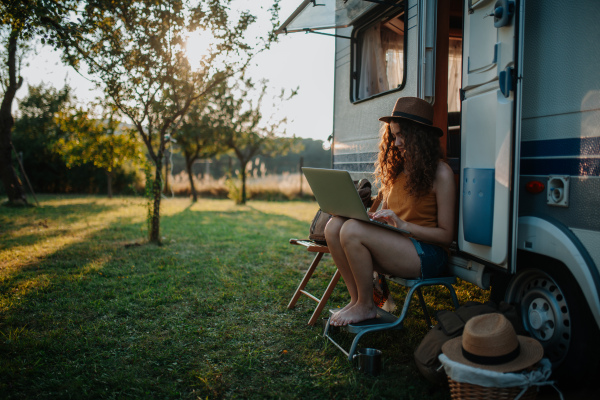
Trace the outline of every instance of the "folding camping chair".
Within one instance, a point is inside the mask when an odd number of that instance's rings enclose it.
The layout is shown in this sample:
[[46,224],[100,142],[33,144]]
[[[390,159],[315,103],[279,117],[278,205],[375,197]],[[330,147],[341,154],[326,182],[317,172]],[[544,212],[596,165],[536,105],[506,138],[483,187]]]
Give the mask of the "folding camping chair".
[[[330,281],[323,295],[319,298],[304,290],[308,282],[311,278],[317,266],[321,260],[324,254],[329,253],[329,249],[326,245],[322,245],[309,240],[290,239],[290,244],[299,245],[306,247],[307,251],[316,253],[314,259],[299,285],[288,305],[288,309],[292,309],[296,304],[302,294],[317,302],[317,306],[309,320],[308,325],[314,325],[326,304],[341,275],[337,269]],[[382,201],[379,195],[374,200],[369,209],[370,213],[376,211]]]

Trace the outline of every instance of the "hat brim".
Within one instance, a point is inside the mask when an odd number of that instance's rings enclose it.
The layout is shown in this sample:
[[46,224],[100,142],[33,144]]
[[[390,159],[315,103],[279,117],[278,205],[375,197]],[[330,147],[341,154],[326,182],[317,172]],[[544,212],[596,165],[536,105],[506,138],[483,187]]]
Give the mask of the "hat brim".
[[409,118],[394,116],[385,116],[378,119],[383,122],[388,123],[395,120],[406,120],[410,121],[427,128],[433,133],[434,133],[440,137],[443,136],[443,132],[440,128],[414,120]]
[[477,368],[504,373],[522,371],[534,365],[542,359],[544,352],[542,345],[536,340],[532,338],[523,336],[517,336],[520,346],[520,352],[517,358],[509,362],[501,364],[493,365],[478,364],[468,360],[463,356],[462,349],[462,335],[446,342],[442,347],[442,351],[449,359],[459,363]]

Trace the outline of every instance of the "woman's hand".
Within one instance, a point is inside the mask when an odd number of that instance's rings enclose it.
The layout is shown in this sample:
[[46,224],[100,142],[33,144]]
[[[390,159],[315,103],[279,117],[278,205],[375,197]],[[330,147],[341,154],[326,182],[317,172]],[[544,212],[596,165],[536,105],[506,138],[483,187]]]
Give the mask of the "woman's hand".
[[392,210],[388,209],[382,209],[372,214],[372,218],[377,221],[386,223],[400,229],[405,229],[406,221],[400,219]]

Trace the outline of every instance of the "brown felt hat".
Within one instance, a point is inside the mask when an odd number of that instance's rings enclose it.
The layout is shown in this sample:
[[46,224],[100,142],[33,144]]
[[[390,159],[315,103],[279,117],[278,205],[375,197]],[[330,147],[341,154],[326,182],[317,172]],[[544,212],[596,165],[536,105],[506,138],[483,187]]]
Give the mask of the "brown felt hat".
[[512,325],[504,315],[497,313],[491,313],[477,316],[470,319],[465,325],[462,336],[447,341],[442,347],[442,351],[450,360],[474,367],[499,372],[514,372],[526,369],[536,364],[543,356],[544,351],[542,345],[533,338],[517,335]]
[[414,97],[401,97],[396,102],[392,112],[392,115],[379,118],[379,120],[388,123],[394,120],[403,119],[412,121],[430,128],[432,132],[439,136],[443,136],[443,132],[440,128],[433,126],[433,107],[427,101]]

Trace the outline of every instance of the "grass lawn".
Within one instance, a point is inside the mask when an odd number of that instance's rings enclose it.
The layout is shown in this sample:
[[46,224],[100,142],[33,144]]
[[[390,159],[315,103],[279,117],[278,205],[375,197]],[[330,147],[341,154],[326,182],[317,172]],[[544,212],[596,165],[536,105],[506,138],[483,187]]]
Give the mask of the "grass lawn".
[[[0,398],[12,399],[35,398],[185,398],[238,398],[441,399],[450,398],[446,388],[431,385],[419,373],[413,361],[413,352],[427,331],[417,307],[402,331],[374,333],[361,339],[361,346],[384,350],[383,373],[375,378],[356,372],[340,351],[322,337],[322,326],[306,326],[315,303],[303,296],[293,311],[286,307],[312,257],[303,248],[287,244],[290,237],[305,238],[317,205],[310,202],[251,202],[245,206],[235,206],[231,200],[202,200],[192,205],[188,199],[164,199],[161,224],[164,246],[147,245],[146,211],[143,198],[106,199],[101,197],[40,196],[40,208],[0,208]],[[317,291],[323,290],[335,268],[327,255],[308,287]],[[457,288],[460,302],[481,299],[482,292],[466,284]],[[441,291],[425,298],[435,308],[451,308],[450,298]],[[348,298],[341,280],[330,301],[330,307],[343,306]],[[392,286],[398,303],[404,291]]]

